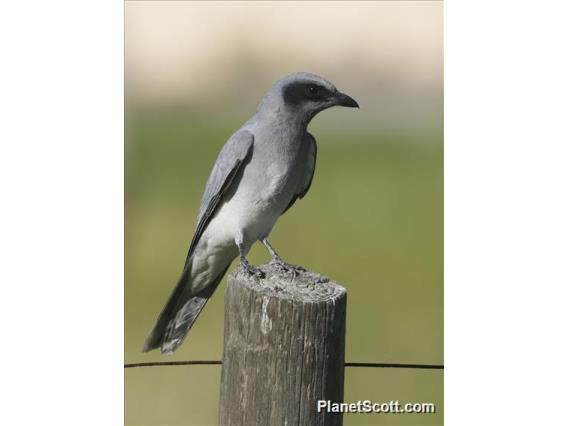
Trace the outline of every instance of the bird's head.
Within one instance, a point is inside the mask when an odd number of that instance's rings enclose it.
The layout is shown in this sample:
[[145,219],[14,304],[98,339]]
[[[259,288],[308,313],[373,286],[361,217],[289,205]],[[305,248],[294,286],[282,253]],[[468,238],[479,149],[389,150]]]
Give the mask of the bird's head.
[[334,106],[354,107],[359,108],[358,103],[351,97],[341,92],[330,82],[319,76],[309,73],[299,72],[287,76],[275,83],[261,104],[261,107],[276,107],[281,112],[286,112],[296,116],[307,123],[318,113],[324,110]]

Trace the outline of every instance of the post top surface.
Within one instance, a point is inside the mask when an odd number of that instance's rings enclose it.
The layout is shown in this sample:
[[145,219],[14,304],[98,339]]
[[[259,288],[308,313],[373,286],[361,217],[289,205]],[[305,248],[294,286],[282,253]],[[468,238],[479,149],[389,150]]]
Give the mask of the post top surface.
[[270,264],[265,264],[258,267],[266,275],[262,278],[255,275],[251,275],[239,268],[230,274],[230,280],[236,281],[261,294],[266,296],[312,303],[331,301],[336,300],[346,295],[346,289],[326,276],[318,273],[301,268],[294,274],[290,272],[284,271]]

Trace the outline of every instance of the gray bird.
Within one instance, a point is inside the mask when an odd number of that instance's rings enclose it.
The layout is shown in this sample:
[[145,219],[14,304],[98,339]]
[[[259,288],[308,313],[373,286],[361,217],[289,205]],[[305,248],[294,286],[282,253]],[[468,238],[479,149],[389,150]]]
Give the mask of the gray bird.
[[303,198],[310,188],[315,168],[317,148],[315,139],[306,129],[315,114],[333,106],[358,107],[357,102],[349,96],[338,91],[332,83],[316,75],[307,73],[294,73],[276,82],[261,101],[255,114],[237,132],[232,135],[222,149],[207,182],[199,210],[196,228],[180,279],[159,316],[143,348],[144,353],[160,347],[162,353],[171,354],[179,347],[201,311],[219,284],[232,261],[239,255],[241,268],[251,274],[263,274],[245,258],[254,243],[261,240],[272,257],[271,263],[291,272],[295,267],[285,263],[272,247],[267,239],[278,218],[290,208],[297,199]]

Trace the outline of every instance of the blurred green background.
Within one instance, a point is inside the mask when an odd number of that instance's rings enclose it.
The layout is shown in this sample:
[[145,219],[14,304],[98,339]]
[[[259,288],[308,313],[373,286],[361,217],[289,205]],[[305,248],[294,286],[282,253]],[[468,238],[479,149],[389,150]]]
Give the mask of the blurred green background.
[[[172,357],[140,352],[144,340],[179,275],[193,232],[203,187],[222,144],[254,111],[258,101],[273,81],[290,72],[302,70],[321,74],[359,101],[362,110],[332,109],[315,118],[309,129],[319,142],[316,172],[310,193],[279,220],[270,240],[285,260],[324,273],[348,288],[346,360],[360,362],[443,363],[443,196],[442,5],[434,2],[274,3],[126,2],[125,219],[125,362],[202,359],[221,359],[225,279],[181,347]],[[125,423],[131,425],[208,425],[217,423],[220,369],[217,365],[125,369]],[[431,425],[443,423],[443,372],[438,370],[346,369],[345,400],[434,402],[438,413],[431,415],[346,414],[345,425]],[[270,257],[259,243],[250,253],[252,263],[265,263]],[[340,22],[342,35],[349,34],[349,44],[336,37]],[[266,30],[260,39],[249,32],[251,28]],[[273,15],[280,17],[276,25],[265,24]]]

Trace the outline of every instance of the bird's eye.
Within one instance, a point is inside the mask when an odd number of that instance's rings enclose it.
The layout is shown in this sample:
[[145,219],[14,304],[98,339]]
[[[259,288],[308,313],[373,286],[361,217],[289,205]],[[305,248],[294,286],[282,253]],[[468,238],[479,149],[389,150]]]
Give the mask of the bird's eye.
[[319,90],[320,89],[316,86],[312,85],[311,84],[308,88],[309,93],[313,95],[317,94]]

